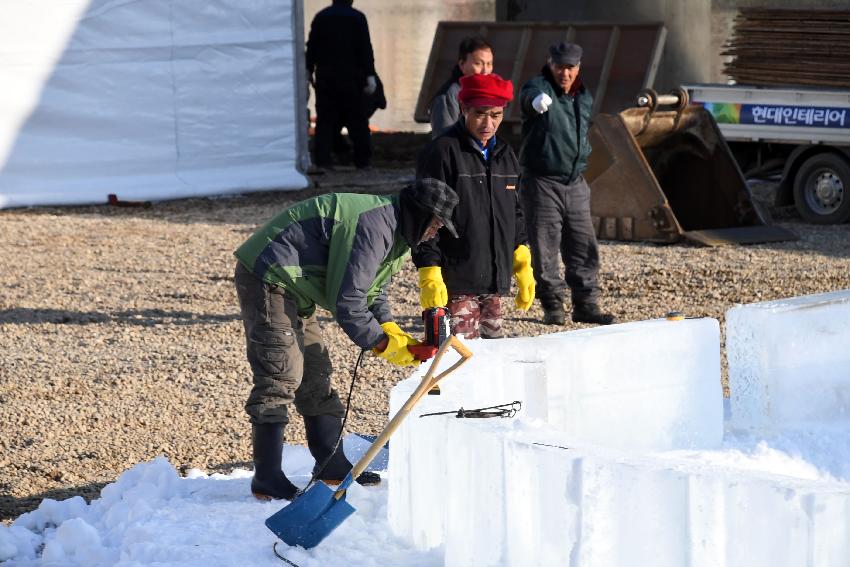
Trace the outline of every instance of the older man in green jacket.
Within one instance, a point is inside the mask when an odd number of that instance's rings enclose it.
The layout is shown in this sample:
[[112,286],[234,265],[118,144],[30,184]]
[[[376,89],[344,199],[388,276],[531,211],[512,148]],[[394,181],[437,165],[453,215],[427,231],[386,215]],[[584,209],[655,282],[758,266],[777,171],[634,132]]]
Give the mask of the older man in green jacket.
[[[532,254],[532,266],[537,285],[536,293],[544,309],[543,323],[557,325],[565,324],[563,302],[567,285],[571,291],[573,322],[611,324],[615,317],[601,311],[598,305],[599,291],[598,279],[599,263],[598,247],[591,219],[590,190],[582,175],[591,149],[587,136],[593,100],[591,95],[578,78],[582,49],[576,44],[562,42],[551,47],[549,58],[541,73],[527,82],[521,89],[522,141],[519,159],[522,168],[521,187],[526,223]],[[559,251],[565,265],[565,279],[560,278],[558,261]]]
[[[318,466],[325,464],[318,478],[330,484],[343,480],[352,467],[336,441],[340,433],[344,409],[331,383],[332,368],[315,313],[316,306],[327,309],[355,344],[397,365],[419,364],[407,347],[418,343],[393,321],[384,290],[392,275],[401,269],[411,246],[432,238],[442,226],[456,235],[450,216],[459,199],[453,189],[435,179],[422,179],[393,196],[350,194],[328,194],[294,204],[259,229],[235,252],[238,261],[235,280],[246,336],[247,355],[253,374],[253,386],[245,407],[251,422],[255,475],[250,487],[258,499],[291,499],[298,489],[282,473],[281,463],[284,429],[289,420],[289,407],[292,403],[303,416],[308,444]],[[356,480],[362,484],[375,484],[381,479],[373,473],[365,473]]]

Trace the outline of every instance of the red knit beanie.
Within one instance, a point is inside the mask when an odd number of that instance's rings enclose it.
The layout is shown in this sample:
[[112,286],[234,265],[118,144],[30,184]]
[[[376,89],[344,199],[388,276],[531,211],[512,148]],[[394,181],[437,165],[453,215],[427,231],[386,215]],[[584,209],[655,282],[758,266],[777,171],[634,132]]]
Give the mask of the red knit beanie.
[[458,95],[459,101],[467,108],[484,106],[493,107],[503,107],[513,99],[513,86],[511,82],[503,79],[497,74],[477,74],[460,77],[461,88]]

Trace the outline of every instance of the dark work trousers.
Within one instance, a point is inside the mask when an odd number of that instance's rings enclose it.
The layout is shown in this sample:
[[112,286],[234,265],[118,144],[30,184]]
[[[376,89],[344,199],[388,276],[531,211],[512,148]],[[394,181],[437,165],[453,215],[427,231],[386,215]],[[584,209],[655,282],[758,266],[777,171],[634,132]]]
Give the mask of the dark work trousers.
[[245,406],[252,423],[289,423],[288,407],[294,401],[297,410],[305,416],[330,414],[342,418],[345,410],[331,382],[332,367],[327,350],[322,340],[315,313],[308,318],[298,317],[296,301],[281,288],[264,282],[239,263],[235,273],[235,282],[246,335],[247,357],[253,373],[253,386]]
[[[569,185],[562,177],[534,176],[524,172],[521,177],[521,191],[527,228],[532,255],[532,265],[536,282],[536,295],[545,310],[554,310],[562,308],[566,287],[570,287],[573,306],[580,303],[596,303],[599,295],[598,280],[599,263],[598,246],[591,219],[590,200],[590,189],[582,176]],[[558,250],[565,265],[565,279],[560,279],[558,256]]]
[[356,167],[365,167],[369,165],[371,157],[371,141],[368,120],[363,99],[364,95],[365,78],[348,70],[324,67],[316,70],[316,127],[314,145],[314,161],[317,166],[331,166],[331,155],[334,145],[335,136],[343,126],[347,128],[353,145],[353,157]]

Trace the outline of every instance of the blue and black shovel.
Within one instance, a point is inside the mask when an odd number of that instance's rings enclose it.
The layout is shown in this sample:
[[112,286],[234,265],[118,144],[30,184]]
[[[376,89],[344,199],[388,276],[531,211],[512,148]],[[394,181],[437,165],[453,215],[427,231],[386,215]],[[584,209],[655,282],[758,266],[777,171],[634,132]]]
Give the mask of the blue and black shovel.
[[[437,352],[431,365],[418,387],[336,489],[330,488],[320,480],[316,482],[290,503],[265,521],[266,526],[289,546],[298,545],[306,549],[314,548],[339,525],[355,512],[355,508],[345,501],[346,491],[356,477],[363,472],[416,404],[439,382],[466,362],[473,354],[455,337],[450,335]],[[459,361],[437,376],[433,376],[441,358],[450,346],[462,357]]]

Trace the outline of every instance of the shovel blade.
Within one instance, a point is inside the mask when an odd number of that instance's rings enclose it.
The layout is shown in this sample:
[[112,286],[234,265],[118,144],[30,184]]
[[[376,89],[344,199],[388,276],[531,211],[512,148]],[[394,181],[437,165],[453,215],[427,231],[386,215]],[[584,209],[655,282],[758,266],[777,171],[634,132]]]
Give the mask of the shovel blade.
[[355,512],[355,508],[345,501],[345,494],[339,500],[334,497],[336,491],[321,482],[316,483],[285,507],[267,519],[264,524],[278,537],[290,546],[298,545],[306,549],[310,549],[316,546],[347,518]]

